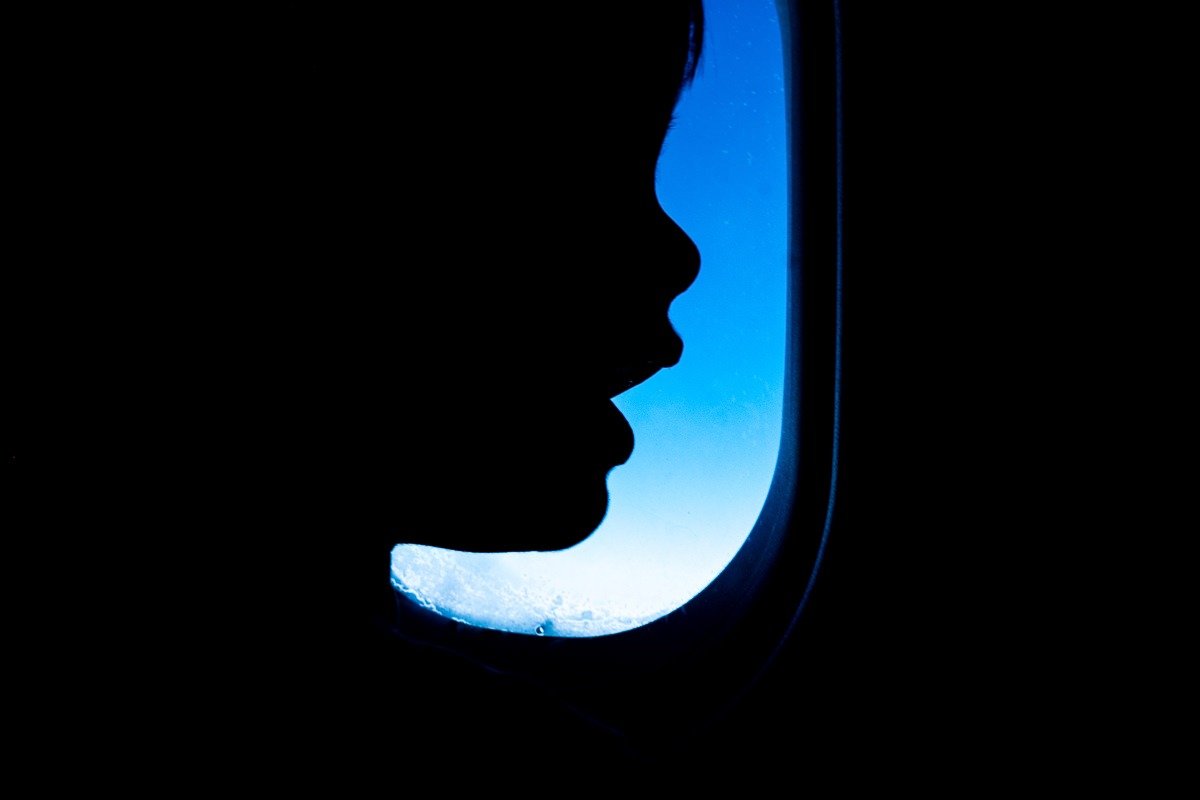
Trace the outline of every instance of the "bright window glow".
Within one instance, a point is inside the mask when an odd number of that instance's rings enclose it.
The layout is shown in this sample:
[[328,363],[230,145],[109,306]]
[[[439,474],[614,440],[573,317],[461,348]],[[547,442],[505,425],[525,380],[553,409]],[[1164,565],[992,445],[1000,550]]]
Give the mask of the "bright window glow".
[[445,616],[477,626],[534,635],[585,637],[617,633],[649,623],[684,604],[709,584],[730,561],[751,531],[764,502],[775,467],[781,429],[784,344],[787,186],[782,46],[774,0],[707,0],[705,48],[697,81],[684,94],[659,165],[658,188],[663,207],[697,243],[703,258],[700,277],[671,307],[671,319],[686,344],[682,361],[615,399],[636,433],[634,456],[609,475],[610,509],[600,528],[581,544],[559,553],[465,554],[426,546],[400,545],[392,553],[393,582],[407,597]]

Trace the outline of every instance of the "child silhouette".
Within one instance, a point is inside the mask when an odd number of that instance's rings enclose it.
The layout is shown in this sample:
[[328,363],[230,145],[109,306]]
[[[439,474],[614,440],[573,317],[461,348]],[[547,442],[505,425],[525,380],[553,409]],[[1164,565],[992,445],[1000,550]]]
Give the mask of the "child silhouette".
[[[139,732],[136,747],[189,763],[194,755],[169,745],[173,733],[217,721],[224,732],[222,764],[234,763],[267,740],[294,759],[333,747],[362,720],[387,711],[392,692],[406,693],[405,724],[415,735],[352,735],[358,754],[373,752],[365,740],[433,757],[418,741],[446,728],[446,693],[476,697],[481,718],[531,709],[469,667],[414,647],[390,630],[389,550],[401,541],[490,552],[565,549],[587,537],[606,514],[606,475],[632,453],[633,431],[610,400],[679,360],[683,345],[668,321],[668,305],[696,278],[700,254],[656,201],[655,167],[680,92],[694,74],[704,27],[699,0],[622,0],[606,4],[505,5],[405,4],[383,10],[303,3],[230,15],[165,11],[144,26],[80,26],[59,100],[67,115],[61,172],[72,201],[89,210],[64,227],[83,256],[105,255],[101,294],[82,297],[98,321],[81,345],[65,448],[52,514],[42,513],[55,571],[87,543],[101,587],[90,595],[95,647],[116,656],[86,669],[69,704],[102,726],[118,709]],[[556,709],[538,744],[550,747],[563,713]],[[59,616],[61,595],[46,591],[42,611]],[[103,530],[103,547],[81,537]]]

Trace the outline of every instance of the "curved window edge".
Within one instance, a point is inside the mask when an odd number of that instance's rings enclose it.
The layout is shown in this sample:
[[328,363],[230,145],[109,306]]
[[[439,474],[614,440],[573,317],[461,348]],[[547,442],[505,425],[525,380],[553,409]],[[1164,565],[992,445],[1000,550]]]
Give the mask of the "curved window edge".
[[734,701],[763,673],[797,624],[817,576],[834,512],[841,397],[843,228],[842,207],[843,146],[840,3],[835,0],[777,0],[784,54],[789,190],[787,309],[782,436],[776,468],[764,506],[748,538],[726,568],[692,600],[665,616],[636,629],[594,638],[540,638],[475,627],[439,615],[398,597],[397,634],[461,656],[486,670],[520,676],[578,711],[634,736],[655,738],[687,730]]

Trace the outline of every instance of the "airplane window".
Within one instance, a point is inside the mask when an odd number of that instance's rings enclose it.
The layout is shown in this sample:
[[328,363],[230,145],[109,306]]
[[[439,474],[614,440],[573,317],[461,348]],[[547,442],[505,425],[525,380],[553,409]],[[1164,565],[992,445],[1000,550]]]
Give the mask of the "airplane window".
[[441,615],[478,627],[538,636],[593,637],[631,630],[668,614],[702,591],[730,562],[756,524],[775,470],[782,421],[787,245],[787,171],[783,51],[775,0],[708,0],[704,52],[698,77],[684,93],[659,163],[658,186],[662,206],[697,244],[703,258],[699,279],[671,306],[671,318],[686,347],[680,363],[614,399],[635,432],[636,446],[630,461],[609,474],[610,504],[603,524],[589,539],[560,552],[466,553],[416,545],[397,545],[392,554],[393,582],[403,596]]

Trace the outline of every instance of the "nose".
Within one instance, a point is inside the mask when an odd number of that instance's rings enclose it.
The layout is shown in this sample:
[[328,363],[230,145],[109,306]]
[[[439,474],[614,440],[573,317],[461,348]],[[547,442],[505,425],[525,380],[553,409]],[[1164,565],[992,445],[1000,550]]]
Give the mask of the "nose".
[[683,342],[671,324],[667,312],[672,301],[688,289],[695,281],[699,274],[701,258],[697,245],[675,221],[659,206],[659,244],[653,263],[658,275],[656,288],[663,306],[655,338],[654,361],[660,369],[675,366],[682,356]]
[[698,277],[700,268],[701,258],[698,247],[675,220],[659,206],[659,222],[658,251],[654,260],[655,267],[659,272],[659,288],[668,303],[688,289]]
[[668,315],[672,302],[697,280],[702,262],[698,246],[657,202],[643,206],[637,218],[626,218],[587,237],[579,236],[570,246],[587,268],[562,272],[563,290],[570,293],[570,302],[562,305],[554,328],[564,352],[553,360],[560,380],[580,381],[588,392],[601,387],[610,398],[649,379],[659,371],[679,364],[685,345]]
[[697,245],[661,207],[657,207],[653,226],[642,244],[643,258],[638,259],[644,271],[633,283],[641,286],[624,304],[624,324],[622,334],[613,337],[611,353],[622,355],[610,370],[610,396],[622,392],[647,380],[662,369],[675,366],[680,362],[685,344],[672,324],[668,312],[672,301],[690,287],[698,277],[701,258]]

